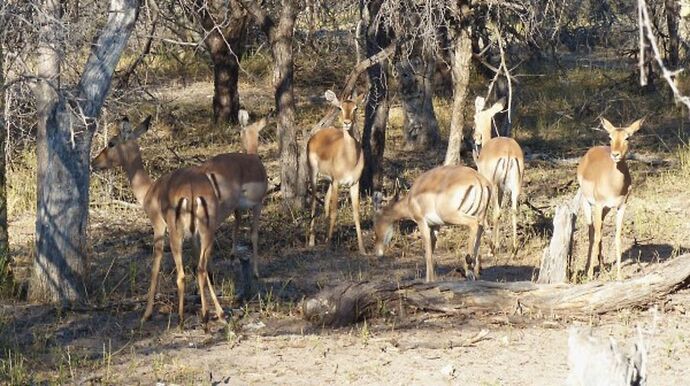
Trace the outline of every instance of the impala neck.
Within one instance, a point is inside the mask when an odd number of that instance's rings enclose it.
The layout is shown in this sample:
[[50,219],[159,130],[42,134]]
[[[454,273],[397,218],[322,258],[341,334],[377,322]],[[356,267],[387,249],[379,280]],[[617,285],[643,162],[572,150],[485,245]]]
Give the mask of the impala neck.
[[484,147],[492,138],[492,126],[491,117],[489,117],[487,121],[483,123],[486,123],[480,128],[482,135],[482,141],[481,146]]
[[399,200],[383,210],[380,221],[383,221],[389,224],[401,219],[406,218],[412,218],[412,216],[409,207],[409,202],[408,197],[404,197],[403,199]]
[[143,206],[146,195],[152,184],[151,179],[144,168],[139,147],[135,142],[125,158],[123,165],[128,177],[133,192],[139,204]]

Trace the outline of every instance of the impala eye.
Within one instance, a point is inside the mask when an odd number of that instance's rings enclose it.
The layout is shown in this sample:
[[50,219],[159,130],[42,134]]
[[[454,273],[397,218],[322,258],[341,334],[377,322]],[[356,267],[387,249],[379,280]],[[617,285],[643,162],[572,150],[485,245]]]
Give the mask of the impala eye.
[[113,141],[109,141],[107,145],[110,149],[111,148],[115,146],[115,142]]

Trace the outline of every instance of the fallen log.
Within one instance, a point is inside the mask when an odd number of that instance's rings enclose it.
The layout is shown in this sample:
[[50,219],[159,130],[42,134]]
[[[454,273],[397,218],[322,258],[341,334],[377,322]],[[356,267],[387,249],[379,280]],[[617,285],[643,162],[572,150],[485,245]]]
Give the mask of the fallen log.
[[538,284],[531,282],[446,281],[427,283],[416,281],[401,283],[379,282],[350,282],[327,288],[302,303],[303,314],[306,319],[325,326],[343,326],[361,320],[365,317],[378,316],[382,310],[404,307],[452,315],[475,314],[497,314],[520,315],[535,317],[544,316],[584,316],[605,313],[625,308],[648,304],[686,285],[690,276],[690,254],[685,254],[660,265],[646,275],[621,281],[603,282],[591,282],[579,285],[567,284]]

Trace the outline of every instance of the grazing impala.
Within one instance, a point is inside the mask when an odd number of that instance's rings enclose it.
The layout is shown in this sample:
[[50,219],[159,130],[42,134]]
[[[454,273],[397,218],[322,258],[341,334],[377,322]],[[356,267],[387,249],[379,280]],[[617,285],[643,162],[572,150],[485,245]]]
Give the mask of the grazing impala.
[[617,272],[617,279],[621,279],[620,265],[621,259],[621,234],[625,207],[631,184],[631,177],[625,160],[628,150],[628,138],[640,129],[645,118],[637,120],[628,127],[620,128],[615,127],[603,117],[601,121],[611,140],[610,146],[597,146],[589,149],[578,165],[577,176],[583,197],[582,202],[585,220],[589,228],[589,245],[587,267],[588,278],[593,278],[593,261],[598,258],[600,271],[603,266],[603,259],[601,253],[601,231],[603,220],[611,208],[616,208],[615,233],[615,241]]
[[513,235],[513,251],[517,251],[517,208],[519,196],[521,192],[524,169],[524,157],[521,147],[514,139],[507,137],[492,137],[492,117],[503,109],[503,100],[499,101],[486,110],[482,110],[485,103],[484,98],[478,96],[475,100],[475,118],[474,141],[476,146],[481,149],[476,160],[478,171],[490,181],[494,190],[493,199],[493,248],[498,248],[498,222],[504,194],[509,190],[511,197],[511,204]]
[[358,244],[359,252],[365,254],[360,225],[359,206],[359,181],[364,165],[363,154],[360,144],[353,136],[352,129],[357,103],[353,98],[340,102],[333,91],[327,90],[324,97],[342,110],[343,129],[333,127],[325,128],[317,132],[310,137],[307,144],[307,152],[310,182],[312,194],[311,213],[311,218],[309,227],[308,246],[314,246],[315,240],[316,183],[318,174],[325,176],[331,180],[324,202],[326,216],[329,220],[327,241],[331,240],[337,216],[338,189],[341,184],[349,187]]
[[471,253],[474,261],[474,272],[470,271],[465,258],[465,273],[468,278],[473,279],[479,276],[480,266],[479,247],[487,208],[492,194],[489,181],[473,169],[463,166],[440,166],[424,173],[416,179],[407,196],[378,212],[374,221],[375,239],[375,251],[377,256],[383,256],[384,247],[392,237],[392,226],[395,221],[405,218],[411,219],[416,222],[420,230],[424,244],[426,264],[426,282],[435,280],[434,266],[432,256],[436,241],[436,232],[441,225],[467,225],[471,231],[468,241],[468,253]]
[[258,278],[258,228],[264,197],[267,191],[268,185],[266,170],[257,153],[259,132],[267,125],[267,117],[247,126],[249,116],[245,110],[241,110],[239,119],[242,126],[241,137],[246,153],[228,153],[217,155],[199,166],[210,178],[220,203],[218,218],[224,219],[234,212],[235,222],[233,233],[233,255],[236,256],[237,246],[237,238],[241,216],[240,211],[249,209],[252,213],[251,230],[251,239],[253,251],[252,263],[254,276]]
[[153,182],[143,167],[141,154],[137,139],[149,129],[151,117],[149,115],[135,131],[126,117],[121,121],[119,133],[109,141],[107,145],[91,163],[94,170],[109,169],[120,166],[125,170],[137,201],[141,204],[152,224],[154,232],[154,244],[152,274],[147,300],[147,304],[142,320],[147,320],[152,313],[157,286],[166,228],[168,229],[170,246],[176,267],[179,308],[179,321],[181,328],[184,323],[184,268],[182,256],[182,245],[186,234],[191,234],[199,243],[199,258],[197,272],[197,277],[202,306],[202,318],[205,323],[208,319],[207,304],[205,294],[205,287],[207,283],[219,319],[224,320],[224,312],[219,303],[206,270],[212,247],[216,228],[223,218],[219,216],[220,205],[209,177],[198,167],[182,168],[162,176]]

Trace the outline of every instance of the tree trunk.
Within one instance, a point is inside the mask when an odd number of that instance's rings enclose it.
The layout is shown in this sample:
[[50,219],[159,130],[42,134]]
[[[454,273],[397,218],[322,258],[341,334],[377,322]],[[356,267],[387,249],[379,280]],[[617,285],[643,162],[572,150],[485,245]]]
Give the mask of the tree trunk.
[[685,1],[681,1],[679,12],[678,39],[679,37],[679,65],[687,65],[690,61],[690,3]]
[[294,75],[293,41],[294,26],[299,10],[294,0],[283,0],[281,14],[278,23],[268,36],[271,44],[273,57],[275,62],[274,67],[273,83],[275,91],[275,104],[278,111],[278,134],[281,169],[280,173],[281,179],[281,193],[286,203],[293,207],[299,207],[305,194],[306,181],[300,181],[299,164],[299,147],[297,141],[295,120]]
[[[5,122],[4,118],[5,110],[4,56],[2,44],[0,44],[0,296],[4,289],[11,287],[12,278],[9,269],[10,258],[9,251],[7,212],[6,175],[6,154],[5,152],[7,139]],[[0,16],[0,31],[4,30],[5,26],[5,21],[4,17]],[[0,9],[4,8],[4,0],[0,0]]]
[[573,236],[575,228],[577,213],[581,204],[581,194],[579,190],[574,198],[568,203],[556,206],[553,222],[553,234],[548,248],[545,248],[542,258],[538,277],[536,282],[540,284],[567,283],[572,276],[572,256]]
[[[214,123],[218,124],[227,123],[237,123],[240,104],[238,88],[239,70],[239,62],[244,51],[247,19],[248,17],[241,4],[232,1],[216,7],[216,11],[212,12],[209,7],[209,3],[201,2],[202,7],[199,7],[201,24],[206,32],[205,44],[209,51],[213,65],[214,77],[214,92],[213,103]],[[221,13],[225,14],[218,17]]]
[[[369,88],[368,97],[365,108],[365,118],[362,139],[362,146],[365,164],[360,181],[360,188],[363,193],[370,195],[375,191],[381,191],[383,184],[382,164],[385,146],[385,137],[389,111],[388,88],[388,67],[386,62],[373,64],[368,70],[368,78]],[[372,24],[371,15],[377,15],[380,4],[369,2],[366,6],[362,5],[362,21],[366,29],[366,56],[371,57],[377,54],[390,44],[390,39],[386,32],[383,28],[377,28]]]
[[678,31],[680,15],[679,16],[680,6],[677,0],[665,0],[665,6],[668,35],[667,56],[668,65],[674,70],[679,64],[679,38]]
[[451,57],[451,67],[453,83],[453,106],[448,145],[444,163],[446,165],[457,165],[461,163],[460,153],[462,149],[463,135],[463,131],[466,117],[464,113],[469,87],[472,53],[472,42],[470,28],[461,28],[457,33],[453,41],[453,47]]
[[435,70],[435,58],[429,54],[401,60],[397,65],[400,76],[400,96],[404,113],[404,122],[403,126],[405,143],[406,148],[421,150],[428,149],[436,145],[440,139],[439,129],[433,108],[433,77]]
[[[89,192],[89,162],[91,142],[96,127],[95,121],[110,86],[114,70],[134,26],[138,14],[139,0],[111,0],[108,21],[94,45],[76,90],[77,99],[67,101],[60,89],[60,46],[63,42],[58,34],[61,29],[54,24],[60,22],[61,10],[59,0],[47,0],[43,5],[43,26],[38,51],[38,76],[41,80],[34,90],[37,101],[38,121],[37,146],[37,184],[36,255],[29,296],[32,300],[55,302],[71,302],[80,300],[84,292],[84,279],[87,263],[87,235]],[[71,111],[81,111],[85,117],[73,116]]]
[[302,303],[303,317],[320,325],[341,326],[358,321],[367,316],[376,316],[380,310],[391,308],[390,304],[395,303],[394,308],[406,306],[416,309],[452,315],[462,315],[483,313],[509,315],[524,315],[529,318],[541,316],[582,317],[645,305],[687,285],[690,274],[690,254],[686,254],[661,264],[647,275],[622,281],[604,282],[593,281],[582,285],[554,284],[537,284],[530,282],[455,281],[424,283],[417,281],[402,283],[378,283],[370,282],[346,283],[325,289]]
[[252,0],[241,0],[243,5],[251,14],[257,24],[268,38],[274,62],[274,70],[273,79],[275,103],[277,111],[277,129],[281,167],[280,175],[281,179],[280,188],[285,203],[294,208],[301,206],[306,195],[306,173],[300,171],[300,160],[305,160],[300,155],[300,147],[297,140],[295,121],[295,105],[293,80],[294,74],[293,39],[295,21],[301,9],[297,0],[281,0],[279,19],[277,25],[264,8]]

